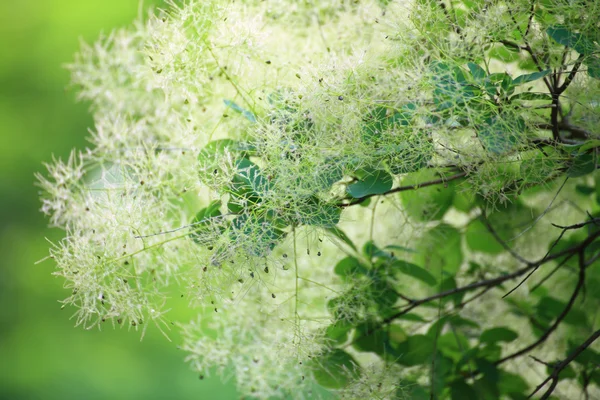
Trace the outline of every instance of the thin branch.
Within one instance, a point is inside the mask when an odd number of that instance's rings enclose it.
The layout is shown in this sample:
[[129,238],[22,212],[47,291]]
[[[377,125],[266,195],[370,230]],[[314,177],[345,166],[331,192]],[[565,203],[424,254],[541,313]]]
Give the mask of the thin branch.
[[[564,319],[571,309],[585,283],[585,264],[583,260],[584,256],[583,254],[585,249],[589,243],[584,246],[583,245],[578,249],[580,266],[579,271],[579,276],[577,284],[567,304],[555,321],[544,333],[540,338],[531,344],[495,362],[494,364],[498,365],[512,359],[520,356],[529,352],[543,343],[544,343],[557,328]],[[583,243],[587,243],[587,239],[586,241]]]
[[568,87],[573,80],[578,71],[578,70],[582,63],[583,62],[584,54],[580,54],[572,68],[569,74],[561,86],[556,89],[557,94],[562,94]]
[[531,7],[529,15],[528,23],[526,29],[526,30],[523,36],[526,37],[527,37],[531,27],[534,15],[535,15],[535,6],[537,2],[537,0],[533,0],[531,3]]
[[543,278],[530,289],[530,293],[531,293],[538,289],[542,285],[550,278],[564,265],[571,259],[574,254],[571,254],[566,257],[561,262],[557,264],[555,268],[551,271]]
[[[480,288],[489,288],[496,287],[505,282],[517,278],[538,267],[543,264],[566,255],[581,253],[582,254],[586,247],[600,236],[600,230],[589,235],[586,240],[579,244],[560,251],[551,255],[547,255],[534,263],[526,266],[512,273],[499,276],[495,278],[479,281],[460,287],[444,291],[428,297],[414,300],[400,311],[382,320],[379,324],[362,335],[357,337],[347,345],[352,345],[356,340],[370,335],[416,308],[431,301]],[[544,342],[547,338],[556,328],[564,318],[572,306],[584,283],[585,277],[585,268],[580,268],[580,279],[571,299],[552,327],[536,342],[531,345],[496,362],[496,365],[526,353],[540,344]]]
[[600,337],[600,330],[597,330],[583,343],[576,349],[564,360],[556,365],[553,370],[551,374],[539,385],[536,388],[528,397],[529,399],[534,395],[547,383],[551,380],[553,381],[550,386],[541,398],[541,400],[548,399],[557,386],[559,379],[560,372],[564,369],[578,356],[586,349],[596,340]]
[[401,186],[390,190],[384,193],[380,194],[373,194],[367,195],[358,199],[352,200],[351,202],[338,204],[339,207],[347,207],[362,203],[363,202],[372,197],[382,195],[387,195],[399,192],[411,190],[415,190],[421,188],[435,185],[442,184],[465,177],[468,174],[465,172],[461,172],[446,178],[442,178],[413,185]]
[[533,265],[534,263],[524,258],[507,245],[507,243],[501,238],[493,227],[490,223],[485,213],[486,212],[482,212],[480,218],[488,230],[499,244],[510,254],[517,260],[529,266]]

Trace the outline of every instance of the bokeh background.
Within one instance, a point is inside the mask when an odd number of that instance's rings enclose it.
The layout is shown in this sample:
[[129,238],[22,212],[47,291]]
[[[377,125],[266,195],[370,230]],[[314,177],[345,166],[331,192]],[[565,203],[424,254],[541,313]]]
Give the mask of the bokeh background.
[[[170,332],[171,343],[151,326],[142,342],[138,332],[106,327],[103,331],[74,328],[70,316],[74,310],[61,310],[58,300],[67,296],[60,279],[52,277],[53,262],[34,263],[47,255],[47,238],[55,242],[63,236],[61,230],[48,228],[46,219],[39,211],[38,189],[35,185],[34,172],[44,172],[43,162],[50,162],[53,156],[66,158],[72,148],[85,148],[88,129],[93,123],[86,104],[76,103],[74,90],[66,90],[70,76],[63,66],[72,60],[81,40],[92,43],[102,32],[107,33],[116,27],[129,25],[143,10],[162,5],[162,1],[115,0],[0,0],[0,399],[9,399],[238,399],[232,383],[223,384],[216,378],[200,380],[183,361],[185,354],[177,349],[178,337],[175,331]],[[174,317],[183,316],[183,311],[175,311]]]

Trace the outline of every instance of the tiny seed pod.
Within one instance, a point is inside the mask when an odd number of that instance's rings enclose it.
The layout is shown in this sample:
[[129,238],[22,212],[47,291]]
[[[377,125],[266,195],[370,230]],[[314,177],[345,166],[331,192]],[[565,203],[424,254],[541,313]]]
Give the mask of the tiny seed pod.
[[272,294],[272,298],[276,298],[276,296],[273,292]]

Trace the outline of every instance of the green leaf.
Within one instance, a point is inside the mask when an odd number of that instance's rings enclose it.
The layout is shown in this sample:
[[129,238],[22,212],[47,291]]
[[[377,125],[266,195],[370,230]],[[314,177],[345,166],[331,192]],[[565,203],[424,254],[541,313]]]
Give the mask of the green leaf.
[[224,100],[225,105],[230,108],[239,113],[251,122],[256,122],[256,118],[254,114],[253,113],[249,111],[244,109],[232,101],[230,100]]
[[392,258],[391,254],[386,252],[385,252],[375,245],[373,241],[370,240],[366,242],[365,243],[362,250],[364,255],[369,259],[376,258],[381,258],[388,259]]
[[[498,387],[501,393],[509,394],[521,394],[529,392],[529,386],[525,380],[519,375],[504,371],[500,371],[500,376],[498,384]],[[526,395],[521,398],[526,399]]]
[[393,179],[391,175],[385,171],[373,169],[364,169],[357,172],[359,181],[348,186],[347,191],[353,198],[361,198],[370,195],[384,194],[391,189],[393,184]]
[[580,154],[594,148],[600,147],[600,140],[596,139],[586,141],[583,145],[580,146],[578,151]]
[[600,79],[600,58],[596,56],[591,56],[586,58],[583,62],[584,64],[587,68],[587,72],[589,76],[596,79]]
[[333,227],[339,223],[342,210],[341,208],[334,204],[330,204],[322,201],[315,197],[311,197],[301,204],[302,214],[297,217],[300,223],[311,226],[328,227]]
[[334,273],[344,279],[348,279],[355,276],[368,274],[369,270],[361,264],[359,260],[352,256],[348,256],[338,262],[334,268]]
[[330,325],[326,328],[325,335],[328,339],[332,340],[335,344],[340,345],[346,342],[348,338],[348,334],[351,329],[353,329],[353,325],[345,321],[338,321]]
[[398,251],[410,253],[415,253],[417,252],[413,249],[398,245],[388,245],[384,247],[385,250],[392,251]]
[[211,141],[199,152],[198,161],[205,174],[209,175],[219,172],[219,160],[225,153],[229,151],[233,152],[238,150],[239,143],[230,139],[221,139],[219,140]]
[[470,71],[472,76],[477,80],[483,80],[486,76],[487,74],[485,70],[477,64],[476,64],[472,62],[468,62],[467,65]]
[[394,270],[399,272],[402,274],[408,275],[425,283],[430,286],[436,285],[437,281],[433,275],[426,270],[414,264],[402,260],[398,260],[393,262],[391,266]]
[[[583,366],[597,368],[598,365],[600,365],[600,353],[589,347],[588,347],[579,354],[573,361],[578,364]],[[582,343],[570,340],[569,339],[569,344],[567,354],[572,354]]]
[[312,363],[314,376],[317,383],[326,388],[337,389],[344,387],[359,376],[360,372],[358,364],[351,355],[339,349],[334,349],[329,352],[319,357]]
[[405,126],[409,126],[414,114],[417,109],[417,105],[414,103],[409,103],[402,106],[400,110],[392,114],[387,120],[390,126],[398,125]]
[[597,188],[584,185],[576,185],[575,190],[578,193],[584,196],[588,196],[595,192]]
[[[552,297],[546,296],[541,298],[536,307],[536,312],[537,318],[543,322],[547,322],[549,323],[561,314],[568,304]],[[577,308],[573,307],[565,317],[564,322],[570,325],[581,328],[587,328],[588,326],[587,316],[584,312]]]
[[463,400],[472,399],[474,400],[478,398],[478,396],[474,388],[465,382],[463,381],[457,381],[450,386],[450,394],[451,400]]
[[468,225],[465,235],[466,241],[468,246],[471,250],[491,254],[500,254],[505,250],[498,242],[479,218],[475,218]]
[[546,93],[537,93],[527,92],[523,92],[515,95],[510,98],[510,101],[551,101],[552,99],[550,95]]
[[430,400],[430,394],[429,390],[425,387],[420,385],[415,382],[409,382],[403,379],[400,383],[394,398],[396,400],[404,399],[409,400]]
[[[443,280],[439,286],[436,290],[438,292],[443,292],[452,290],[457,288],[456,281],[453,276],[449,276]],[[465,295],[465,292],[460,292],[444,297],[440,302],[445,303],[452,301],[457,307],[462,301]]]
[[485,124],[481,125],[478,130],[478,137],[485,149],[492,153],[500,155],[513,150],[518,142],[518,138],[524,134],[525,128],[525,123],[522,118],[508,115],[498,115],[485,119]]
[[533,158],[525,159],[521,162],[520,169],[520,175],[523,180],[528,183],[530,182],[534,183],[544,181],[556,171],[558,166],[553,159],[547,157],[540,153],[536,152]]
[[[414,190],[407,190],[400,193],[400,198],[405,211],[411,217],[419,221],[428,221],[441,219],[452,205],[454,194],[454,186],[440,184],[421,188]],[[402,179],[402,186],[417,185],[440,178],[435,172],[429,169],[422,169],[422,170],[409,174]]]
[[433,276],[438,277],[443,273],[450,276],[454,276],[461,266],[463,260],[463,256],[461,248],[462,236],[460,232],[455,228],[449,225],[443,223],[426,231],[417,244],[417,253],[414,258],[414,262],[429,271]]
[[386,130],[388,126],[387,111],[387,107],[377,106],[362,119],[366,123],[363,127],[363,131],[362,138],[367,142],[380,138],[382,133]]
[[345,232],[338,227],[336,226],[328,226],[324,227],[324,229],[331,234],[339,239],[355,251],[357,251],[357,249],[355,245],[351,240],[345,233]]
[[596,168],[596,157],[592,154],[585,153],[577,155],[573,160],[570,167],[568,171],[567,170],[567,175],[572,178],[579,177],[592,173]]
[[412,313],[406,313],[408,314],[403,314],[403,315],[397,318],[397,320],[404,320],[414,322],[427,322],[427,320],[420,316],[420,315]]
[[217,200],[210,203],[207,207],[200,210],[192,221],[191,223],[192,227],[192,231],[189,236],[198,244],[206,244],[202,239],[202,234],[209,232],[209,228],[211,224],[211,219],[217,217],[221,215],[220,209],[221,205],[221,202]]
[[353,343],[353,347],[360,351],[367,352],[372,352],[382,356],[390,351],[389,340],[389,336],[384,326],[374,321],[367,321],[358,325],[355,332],[352,343]]
[[520,85],[522,84],[531,82],[542,78],[548,75],[551,71],[550,69],[546,69],[546,70],[536,72],[528,74],[521,75],[517,77],[513,80],[514,85]]
[[271,252],[278,242],[282,240],[286,235],[286,233],[276,228],[268,221],[263,217],[259,217],[249,214],[242,214],[234,219],[231,224],[231,237],[233,241],[243,243],[247,252],[253,255],[261,257],[267,255]]
[[564,46],[575,49],[578,53],[586,55],[593,53],[596,47],[593,40],[582,34],[570,31],[567,27],[561,25],[557,25],[548,28],[546,31],[548,35],[558,43]]
[[242,158],[236,162],[237,173],[232,180],[231,189],[231,194],[236,197],[250,199],[252,203],[257,203],[260,197],[269,190],[270,183],[262,174],[259,167],[248,159],[246,158]]
[[425,365],[429,365],[434,352],[435,344],[435,338],[425,335],[418,334],[411,336],[406,340],[400,343],[396,347],[396,351],[399,355],[397,362],[402,365],[408,366]]
[[494,59],[499,60],[505,63],[511,63],[520,59],[520,55],[513,47],[509,47],[502,44],[500,44],[489,50],[488,55],[489,57]]
[[483,332],[480,337],[480,342],[483,343],[509,342],[511,342],[517,338],[518,338],[518,334],[510,329],[503,327],[498,327],[496,328],[488,329]]

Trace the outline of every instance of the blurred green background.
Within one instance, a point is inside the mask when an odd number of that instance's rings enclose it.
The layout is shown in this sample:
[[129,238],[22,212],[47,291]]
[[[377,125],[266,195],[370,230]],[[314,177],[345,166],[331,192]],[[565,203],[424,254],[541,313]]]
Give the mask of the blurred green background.
[[[61,280],[51,276],[54,266],[51,262],[33,264],[47,255],[46,237],[54,241],[61,239],[61,230],[47,228],[47,220],[39,211],[38,189],[35,185],[34,172],[44,172],[43,162],[51,161],[52,155],[65,158],[72,148],[85,148],[88,129],[93,123],[86,104],[76,104],[74,91],[65,91],[70,76],[63,66],[71,61],[81,38],[88,42],[94,41],[102,32],[107,33],[115,27],[128,25],[139,13],[139,0],[0,0],[0,326],[0,399],[238,399],[231,382],[225,386],[216,378],[200,380],[183,361],[185,355],[176,348],[179,338],[173,331],[170,343],[155,329],[149,327],[147,335],[140,343],[140,332],[109,328],[87,331],[75,327],[69,317],[74,310],[61,310],[57,300],[67,297]],[[143,6],[160,5],[159,1],[146,0]]]

